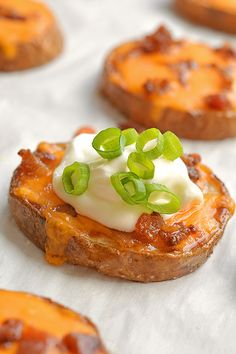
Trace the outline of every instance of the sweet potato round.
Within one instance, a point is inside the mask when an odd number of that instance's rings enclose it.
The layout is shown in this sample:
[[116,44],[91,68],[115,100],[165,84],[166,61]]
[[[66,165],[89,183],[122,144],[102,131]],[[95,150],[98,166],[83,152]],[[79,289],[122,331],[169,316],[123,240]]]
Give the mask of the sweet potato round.
[[222,31],[235,34],[236,32],[236,25],[235,27],[236,19],[236,3],[231,1],[229,5],[227,5],[227,1],[222,0],[222,3],[219,7],[219,1],[217,5],[212,1],[208,2],[199,0],[175,0],[174,6],[176,10],[182,15],[192,21],[211,28]]
[[46,5],[32,0],[0,0],[0,25],[1,29],[0,34],[0,71],[13,71],[26,69],[42,65],[50,61],[56,57],[61,53],[63,46],[63,40],[61,32],[53,15]]
[[144,127],[157,127],[162,131],[171,130],[181,137],[192,139],[205,139],[209,140],[226,138],[236,136],[236,97],[232,87],[236,81],[236,54],[230,47],[211,48],[201,43],[194,43],[183,40],[174,40],[166,29],[161,26],[155,33],[140,40],[125,43],[112,50],[106,59],[101,80],[101,91],[111,102],[118,109],[129,119],[129,125],[137,123]]
[[184,160],[188,167],[191,178],[196,181],[203,192],[205,199],[203,206],[188,209],[177,213],[172,217],[164,222],[160,215],[143,215],[138,221],[134,233],[128,233],[110,229],[90,219],[76,213],[72,207],[66,204],[56,196],[52,188],[52,175],[55,168],[63,157],[65,146],[42,143],[33,155],[29,150],[21,150],[22,162],[15,172],[11,182],[9,197],[10,210],[17,224],[24,234],[46,253],[46,259],[51,263],[59,264],[66,262],[95,268],[99,271],[110,276],[114,276],[142,282],[159,281],[176,278],[192,272],[207,260],[215,245],[221,237],[225,227],[234,210],[234,204],[222,182],[215,177],[211,170],[204,166],[195,155],[186,156]]
[[0,289],[0,353],[6,353],[4,349],[8,348],[7,352],[12,354],[19,353],[26,354],[33,353],[44,354],[42,353],[65,354],[75,353],[88,354],[103,354],[107,353],[99,336],[99,332],[91,321],[85,317],[63,306],[56,303],[49,299],[23,292],[12,291]]

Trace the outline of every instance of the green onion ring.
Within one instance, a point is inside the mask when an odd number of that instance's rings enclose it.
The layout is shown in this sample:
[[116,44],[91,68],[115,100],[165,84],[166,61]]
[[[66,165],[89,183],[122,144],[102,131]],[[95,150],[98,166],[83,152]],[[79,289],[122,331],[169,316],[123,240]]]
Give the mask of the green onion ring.
[[143,179],[152,179],[154,175],[155,169],[155,167],[152,161],[146,157],[143,153],[133,152],[128,156],[127,165],[130,171],[134,173],[139,177]]
[[[136,142],[136,148],[138,152],[141,152],[145,154],[147,158],[151,159],[152,160],[157,158],[162,155],[163,152],[164,140],[163,136],[159,130],[155,128],[151,128],[144,131],[140,134]],[[158,139],[154,148],[148,150],[144,150],[146,144],[150,142],[155,139]]]
[[84,193],[87,189],[90,176],[90,170],[88,165],[84,163],[76,162],[74,162],[74,163],[64,168],[62,176],[62,181],[65,192],[69,194],[76,195],[80,195]]
[[123,200],[127,203],[132,205],[136,204],[145,203],[146,199],[146,189],[144,183],[140,180],[138,176],[131,172],[128,172],[124,173],[116,173],[111,176],[110,179],[113,187]]
[[131,144],[135,143],[138,137],[138,133],[137,133],[136,129],[132,128],[129,128],[124,130],[123,129],[122,134],[125,138],[125,146],[131,145]]
[[[180,208],[180,199],[165,186],[160,184],[146,184],[147,200],[147,202],[146,206],[153,211],[157,212],[161,214],[172,214],[177,212]],[[152,193],[158,194],[157,195],[159,199],[167,199],[167,203],[161,203],[155,202],[151,202],[150,199]]]
[[168,160],[174,161],[174,160],[183,155],[183,149],[182,144],[178,137],[173,133],[170,131],[168,131],[163,134],[164,140],[164,144],[163,157],[167,159]]
[[121,130],[118,128],[110,128],[103,130],[98,133],[93,140],[92,145],[99,155],[105,159],[110,160],[111,160],[121,155],[123,151],[125,144],[125,138],[122,134]]

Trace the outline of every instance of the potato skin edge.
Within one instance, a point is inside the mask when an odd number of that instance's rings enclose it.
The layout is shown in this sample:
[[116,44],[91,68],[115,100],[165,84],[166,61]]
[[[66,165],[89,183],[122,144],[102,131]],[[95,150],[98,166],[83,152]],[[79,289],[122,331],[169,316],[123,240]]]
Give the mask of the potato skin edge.
[[174,5],[175,10],[183,16],[192,21],[201,25],[209,27],[217,30],[234,34],[236,33],[236,25],[235,27],[236,19],[236,15],[232,14],[222,11],[197,4],[197,1],[181,0],[175,0]]
[[[222,222],[220,227],[204,245],[195,247],[191,252],[185,253],[181,252],[164,253],[147,251],[139,252],[114,248],[109,244],[98,244],[92,239],[83,235],[75,237],[70,237],[64,255],[67,263],[93,268],[102,273],[114,277],[118,277],[134,281],[143,282],[149,282],[169,280],[181,277],[192,272],[205,262],[212,252],[214,247],[220,239],[230,216]],[[16,223],[20,229],[34,244],[45,252],[47,240],[47,235],[45,225],[45,218],[43,218],[36,206],[25,200],[14,195],[14,186],[18,184],[17,169],[11,181],[9,196],[9,206]]]
[[4,55],[4,53],[0,48],[0,71],[7,72],[19,71],[28,69],[43,65],[49,62],[57,57],[62,52],[63,48],[63,38],[60,30],[55,21],[48,29],[47,33],[44,33],[34,41],[26,43],[18,43],[16,55],[13,59],[9,59],[8,57]]
[[[104,354],[108,354],[101,338],[100,333],[98,329],[94,323],[87,317],[78,312],[73,310],[62,304],[55,301],[50,298],[29,292],[23,291],[17,291],[0,288],[0,293],[11,294],[13,293],[15,297],[20,296],[24,296],[26,297],[25,302],[26,304],[28,297],[32,298],[36,300],[40,300],[44,303],[49,305],[55,309],[56,311],[64,313],[63,314],[63,316],[71,316],[75,317],[78,322],[86,324],[90,329],[91,334],[88,331],[88,335],[92,334],[97,337],[100,341],[101,345],[101,351],[99,351],[99,353]],[[21,320],[21,318],[18,319]]]
[[146,128],[157,127],[163,132],[170,130],[180,137],[195,140],[220,140],[236,136],[236,112],[232,111],[192,111],[182,111],[170,108],[167,108],[163,110],[158,110],[151,102],[140,97],[136,96],[118,85],[113,83],[110,79],[109,73],[112,66],[112,58],[117,48],[116,47],[108,56],[105,62],[99,87],[101,94],[105,97],[122,113],[129,119],[130,126],[132,125],[132,121]]

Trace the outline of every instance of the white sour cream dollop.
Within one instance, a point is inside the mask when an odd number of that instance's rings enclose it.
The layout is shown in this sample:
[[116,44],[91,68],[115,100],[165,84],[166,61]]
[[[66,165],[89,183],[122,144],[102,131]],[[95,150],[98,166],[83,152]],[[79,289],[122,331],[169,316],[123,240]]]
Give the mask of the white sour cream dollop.
[[[125,147],[124,151],[122,155],[110,161],[103,159],[102,163],[92,164],[90,171],[90,178],[88,187],[84,194],[77,196],[66,193],[63,186],[62,179],[63,169],[76,161],[89,164],[94,161],[102,159],[93,148],[91,144],[96,134],[81,134],[72,140],[67,149],[64,157],[61,163],[56,169],[53,176],[53,187],[56,194],[64,201],[74,207],[79,214],[86,216],[110,228],[122,231],[129,232],[133,231],[139,217],[144,213],[152,213],[142,205],[130,205],[123,201],[114,189],[110,181],[110,176],[117,172],[128,172],[127,161],[128,157],[131,152],[136,151],[135,144]],[[181,201],[181,210],[191,204],[200,204],[203,200],[203,195],[199,187],[190,180],[187,169],[183,161],[179,158],[173,161],[169,161],[161,157],[153,161],[155,168],[155,173],[153,179],[147,182],[163,184],[179,197]]]

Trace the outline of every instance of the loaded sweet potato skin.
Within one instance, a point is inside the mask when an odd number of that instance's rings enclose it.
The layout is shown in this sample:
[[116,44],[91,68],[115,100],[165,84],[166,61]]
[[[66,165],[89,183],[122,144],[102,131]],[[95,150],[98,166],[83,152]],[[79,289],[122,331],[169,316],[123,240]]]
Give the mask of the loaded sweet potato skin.
[[170,130],[182,137],[192,139],[221,139],[236,136],[236,97],[232,90],[236,77],[236,54],[230,47],[212,49],[203,44],[185,41],[174,40],[171,35],[164,27],[160,27],[157,31],[141,40],[125,43],[112,50],[105,62],[101,80],[101,91],[129,120],[130,125],[137,123],[145,127],[157,127],[162,131]]
[[234,2],[226,0],[218,1],[214,1],[191,0],[175,0],[174,6],[176,10],[182,15],[192,21],[200,24],[206,26],[210,27],[214,29],[235,34],[236,32],[236,25],[235,27],[236,19],[236,6]]
[[47,7],[41,3],[33,0],[0,0],[0,24],[1,28],[0,39],[0,71],[8,71],[23,70],[44,64],[58,56],[61,52],[63,47],[63,40],[61,32],[53,15]]
[[106,354],[107,352],[103,345],[96,328],[90,320],[48,299],[37,296],[27,293],[4,290],[0,289],[0,354],[27,354],[31,353],[44,354]]
[[177,213],[165,222],[159,214],[142,215],[138,221],[134,232],[128,233],[110,229],[92,220],[80,215],[71,207],[58,198],[52,188],[52,174],[55,168],[60,162],[64,154],[65,145],[41,143],[34,154],[25,149],[21,151],[22,162],[15,172],[10,186],[9,203],[12,214],[19,228],[39,247],[46,252],[46,258],[50,263],[59,264],[65,262],[92,267],[105,274],[141,282],[160,281],[180,277],[193,271],[205,262],[222,235],[227,222],[234,212],[234,204],[222,182],[218,180],[210,170],[200,163],[199,155],[191,155],[183,157],[188,169],[190,178],[199,185],[204,194],[204,206],[192,206]]

